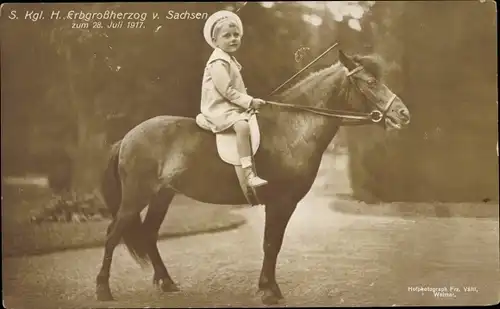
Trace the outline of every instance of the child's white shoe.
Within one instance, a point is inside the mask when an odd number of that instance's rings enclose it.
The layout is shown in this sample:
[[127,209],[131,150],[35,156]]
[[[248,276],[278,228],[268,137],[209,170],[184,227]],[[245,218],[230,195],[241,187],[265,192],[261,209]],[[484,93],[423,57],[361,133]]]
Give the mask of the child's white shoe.
[[248,187],[249,186],[254,188],[262,186],[267,184],[269,183],[265,180],[259,177],[253,172],[252,168],[246,168],[245,171],[245,176]]

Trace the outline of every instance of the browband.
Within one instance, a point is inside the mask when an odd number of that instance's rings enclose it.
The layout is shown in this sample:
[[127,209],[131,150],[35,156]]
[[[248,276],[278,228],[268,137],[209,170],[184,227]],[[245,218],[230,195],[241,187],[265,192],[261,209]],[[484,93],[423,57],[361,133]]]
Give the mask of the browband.
[[351,76],[351,75],[356,73],[363,69],[363,66],[359,66],[354,69],[348,72],[346,76],[348,77]]

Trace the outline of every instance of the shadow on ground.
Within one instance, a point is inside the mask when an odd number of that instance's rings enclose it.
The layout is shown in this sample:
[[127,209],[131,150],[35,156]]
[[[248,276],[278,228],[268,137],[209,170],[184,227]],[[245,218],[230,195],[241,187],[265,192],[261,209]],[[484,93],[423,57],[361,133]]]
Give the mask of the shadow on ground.
[[449,218],[453,217],[498,219],[500,210],[498,201],[478,201],[477,203],[463,202],[465,203],[419,202],[368,203],[362,202],[353,198],[347,171],[348,162],[348,158],[347,154],[340,154],[334,155],[327,152],[323,157],[322,167],[319,172],[318,177],[313,188],[314,193],[322,195],[329,200],[329,207],[334,211],[341,213],[358,215],[387,216],[406,218],[417,217],[426,217]]
[[332,210],[343,213],[363,215],[384,216],[409,217],[426,217],[449,218],[454,217],[492,219],[499,219],[499,204],[490,202],[486,203],[422,203],[400,202],[373,204],[369,204],[357,201],[349,196],[341,195],[337,195],[337,199],[332,201],[329,206]]

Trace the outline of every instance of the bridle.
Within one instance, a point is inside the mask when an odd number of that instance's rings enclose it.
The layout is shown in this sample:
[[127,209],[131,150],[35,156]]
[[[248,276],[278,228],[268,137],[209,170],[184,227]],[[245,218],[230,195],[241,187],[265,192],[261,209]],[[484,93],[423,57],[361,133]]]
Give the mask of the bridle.
[[[380,108],[378,104],[372,98],[376,96],[369,95],[362,90],[356,82],[354,75],[365,68],[360,65],[355,68],[347,73],[346,75],[352,85],[354,85],[359,92],[364,95],[365,99],[364,103],[368,102],[372,103],[372,107],[376,108],[370,113],[378,116],[372,121],[376,123],[381,121],[385,118],[387,114],[394,102],[397,96],[394,92],[389,99],[385,104],[383,108]],[[348,87],[348,92],[350,89]]]
[[[360,88],[355,79],[354,75],[365,68],[360,65],[347,73],[346,75],[351,85],[353,85],[365,98],[369,102],[376,108],[369,113],[363,112],[330,109],[314,107],[310,107],[286,103],[271,101],[266,101],[268,104],[277,106],[290,108],[307,111],[312,113],[329,117],[340,118],[342,121],[341,125],[345,126],[348,125],[361,125],[373,123],[378,123],[385,118],[397,95],[394,93],[382,109],[373,101],[372,97]],[[350,87],[348,87],[347,101],[350,97]]]

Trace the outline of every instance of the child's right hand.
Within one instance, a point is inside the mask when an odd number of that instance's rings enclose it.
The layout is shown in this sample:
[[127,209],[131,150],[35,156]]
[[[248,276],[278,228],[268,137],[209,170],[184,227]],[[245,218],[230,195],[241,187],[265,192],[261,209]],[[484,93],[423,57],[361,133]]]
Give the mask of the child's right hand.
[[261,107],[261,106],[266,104],[266,101],[265,101],[261,99],[255,98],[253,99],[252,99],[251,103],[251,107],[257,109]]

